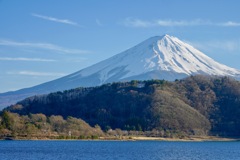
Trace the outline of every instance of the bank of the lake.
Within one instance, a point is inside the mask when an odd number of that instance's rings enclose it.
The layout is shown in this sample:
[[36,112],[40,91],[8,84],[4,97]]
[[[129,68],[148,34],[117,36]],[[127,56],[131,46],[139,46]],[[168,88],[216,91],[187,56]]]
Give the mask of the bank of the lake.
[[138,136],[120,136],[122,137],[115,136],[97,137],[92,136],[81,139],[73,137],[75,138],[68,137],[64,138],[60,138],[57,136],[53,136],[51,137],[5,137],[1,139],[0,140],[43,140],[41,141],[48,140],[54,140],[73,141],[116,141],[167,141],[178,142],[176,141],[183,142],[196,142],[213,141],[217,141],[221,142],[228,141],[240,141],[240,138],[221,137],[213,136],[195,136],[180,138],[174,138],[160,137],[156,137]]
[[134,140],[139,140],[148,141],[146,140],[153,141],[190,141],[194,142],[209,141],[239,141],[240,139],[238,138],[231,138],[211,136],[207,136],[195,137],[179,138],[172,138],[156,137],[141,137],[135,136],[137,137],[130,137]]

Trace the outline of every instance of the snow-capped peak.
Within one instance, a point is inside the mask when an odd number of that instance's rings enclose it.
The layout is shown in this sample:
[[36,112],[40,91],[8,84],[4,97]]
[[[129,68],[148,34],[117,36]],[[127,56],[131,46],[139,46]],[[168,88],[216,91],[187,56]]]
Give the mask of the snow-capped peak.
[[[167,35],[162,36],[158,36],[150,38],[134,47],[127,50],[104,61],[98,63],[92,66],[78,72],[72,75],[73,77],[77,76],[86,77],[96,73],[99,75],[100,83],[115,81],[119,81],[142,75],[140,79],[144,79],[144,74],[148,73],[153,72],[152,78],[157,78],[171,80],[184,76],[198,74],[216,75],[235,76],[240,74],[238,70],[228,67],[217,62],[212,59],[190,45],[182,41],[175,37],[165,34]],[[117,79],[113,78],[117,75]],[[148,79],[149,75],[145,78]]]
[[56,80],[52,81],[29,88],[24,89],[13,92],[0,94],[0,107],[4,105],[9,105],[32,95],[41,94],[70,89],[78,87],[82,87],[97,86],[105,83],[122,81],[137,80],[162,79],[169,80],[174,80],[197,74],[214,75],[235,77],[239,79],[240,75],[240,71],[219,63],[215,61],[190,45],[182,41],[175,37],[168,35],[158,36],[150,38],[135,46],[110,58],[74,73]]

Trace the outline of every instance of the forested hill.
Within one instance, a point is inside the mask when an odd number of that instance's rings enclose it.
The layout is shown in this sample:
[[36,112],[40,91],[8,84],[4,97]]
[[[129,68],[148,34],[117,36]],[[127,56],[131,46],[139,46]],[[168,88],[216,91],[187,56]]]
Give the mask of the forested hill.
[[227,77],[192,76],[185,79],[172,82],[162,80],[136,81],[107,84],[98,87],[86,88],[80,88],[38,96],[31,97],[5,109],[6,110],[24,115],[38,113],[42,113],[48,116],[55,115],[62,115],[65,119],[69,116],[83,119],[92,126],[96,124],[100,125],[102,129],[117,128],[125,130],[141,130],[146,131],[155,129],[159,131],[168,132],[179,132],[194,135],[206,135],[204,134],[227,136],[240,136],[240,82]]

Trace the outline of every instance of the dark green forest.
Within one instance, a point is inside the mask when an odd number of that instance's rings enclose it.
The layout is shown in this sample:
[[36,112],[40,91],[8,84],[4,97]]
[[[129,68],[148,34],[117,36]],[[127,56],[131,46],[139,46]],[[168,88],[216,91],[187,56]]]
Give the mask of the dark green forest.
[[[61,92],[57,92],[46,95],[34,96],[21,101],[14,105],[7,107],[4,111],[13,114],[17,114],[24,116],[39,114],[49,117],[56,115],[61,116],[66,123],[70,117],[80,118],[91,126],[99,125],[104,132],[110,129],[119,129],[127,131],[138,131],[145,132],[154,130],[160,133],[159,136],[165,136],[169,134],[194,135],[209,135],[229,137],[240,137],[240,82],[228,77],[214,77],[198,75],[179,80],[172,82],[161,80],[138,81],[122,82],[107,84],[98,87],[84,88],[78,88]],[[2,119],[4,118],[2,113]]]

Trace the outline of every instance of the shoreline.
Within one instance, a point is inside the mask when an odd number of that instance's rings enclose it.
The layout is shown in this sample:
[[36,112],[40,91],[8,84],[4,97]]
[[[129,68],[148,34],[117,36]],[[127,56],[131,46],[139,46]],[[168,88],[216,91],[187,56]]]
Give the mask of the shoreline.
[[207,136],[203,137],[197,137],[181,138],[171,138],[155,137],[133,137],[133,140],[142,141],[164,141],[175,142],[173,141],[182,142],[203,142],[220,141],[225,142],[236,141],[240,141],[240,139],[238,138],[232,138],[220,137],[210,136]]
[[137,136],[124,136],[119,138],[115,137],[100,137],[97,139],[70,139],[72,138],[66,139],[48,138],[47,137],[43,138],[34,137],[30,138],[26,138],[20,137],[8,139],[0,139],[2,141],[9,141],[13,140],[22,141],[28,140],[37,141],[160,141],[179,142],[212,142],[216,141],[221,142],[229,142],[240,141],[240,138],[219,137],[213,136],[194,137],[182,138],[174,138],[156,137]]

